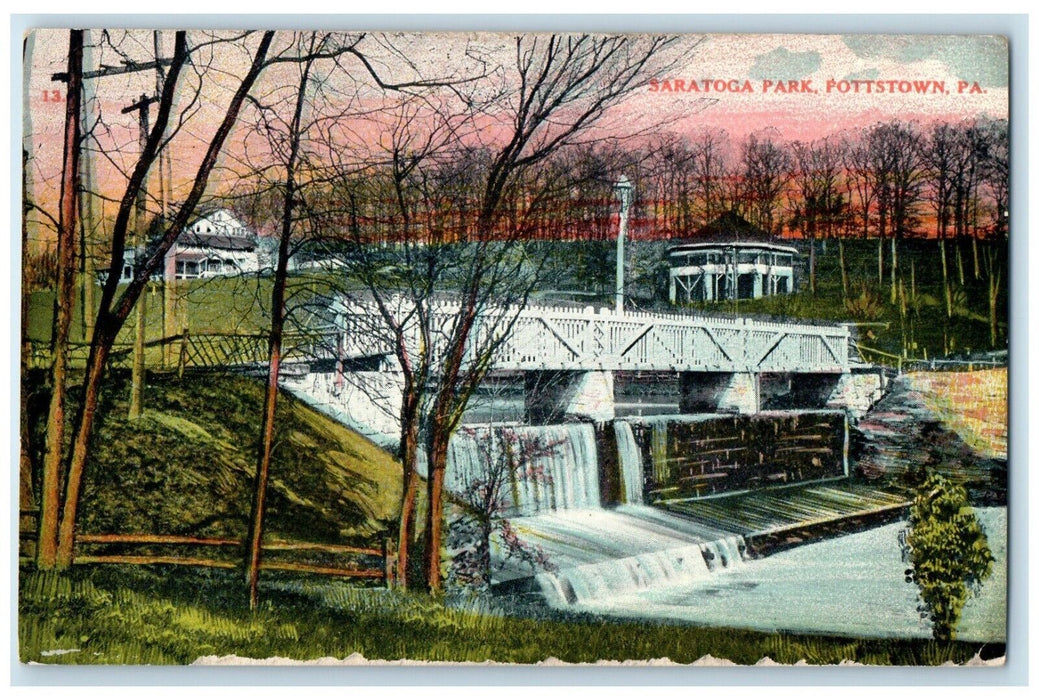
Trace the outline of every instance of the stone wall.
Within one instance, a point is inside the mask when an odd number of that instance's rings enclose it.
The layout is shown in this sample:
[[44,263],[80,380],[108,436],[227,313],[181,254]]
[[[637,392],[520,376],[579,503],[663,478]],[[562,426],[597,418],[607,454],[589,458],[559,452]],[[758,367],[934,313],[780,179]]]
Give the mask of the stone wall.
[[633,423],[636,438],[642,450],[646,474],[646,499],[648,503],[665,499],[690,498],[843,476],[847,474],[847,420],[844,411],[810,411],[806,412],[782,412],[729,416],[701,416],[693,418],[644,419]]

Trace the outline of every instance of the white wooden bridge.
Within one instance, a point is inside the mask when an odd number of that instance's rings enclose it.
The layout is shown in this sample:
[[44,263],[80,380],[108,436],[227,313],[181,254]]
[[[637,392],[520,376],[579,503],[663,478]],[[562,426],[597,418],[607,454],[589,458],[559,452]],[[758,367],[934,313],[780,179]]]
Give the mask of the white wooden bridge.
[[[608,420],[615,417],[615,372],[655,371],[674,374],[678,382],[679,413],[756,413],[779,399],[792,408],[844,408],[860,415],[882,396],[883,376],[849,357],[851,334],[845,325],[771,322],[745,318],[723,318],[692,314],[633,312],[618,313],[612,309],[530,305],[523,307],[491,307],[483,310],[473,328],[476,347],[495,346],[490,370],[522,373],[526,421],[547,424],[577,419]],[[324,338],[323,362],[301,379],[297,391],[352,415],[355,424],[374,424],[376,415],[393,417],[399,414],[402,375],[394,353],[395,336],[371,299],[342,299],[332,302],[321,312],[323,322],[310,330]],[[462,310],[458,303],[444,298],[425,311],[428,321],[422,334],[414,304],[402,297],[383,300],[413,359],[424,345],[431,350],[434,372]],[[350,387],[361,382],[369,384],[355,391]]]
[[[516,319],[494,355],[493,368],[500,370],[621,371],[658,370],[684,372],[841,373],[849,371],[849,329],[843,325],[767,322],[751,319],[642,312],[616,313],[613,309],[571,308],[532,305],[519,309],[491,309],[481,317],[477,330],[485,338],[502,331],[508,320]],[[344,359],[391,354],[392,340],[373,305],[351,301],[337,306],[335,324],[342,337]],[[443,337],[457,320],[461,310],[457,303],[446,301],[435,304],[431,324],[433,338]],[[417,349],[419,336],[416,323],[405,324],[406,343]]]

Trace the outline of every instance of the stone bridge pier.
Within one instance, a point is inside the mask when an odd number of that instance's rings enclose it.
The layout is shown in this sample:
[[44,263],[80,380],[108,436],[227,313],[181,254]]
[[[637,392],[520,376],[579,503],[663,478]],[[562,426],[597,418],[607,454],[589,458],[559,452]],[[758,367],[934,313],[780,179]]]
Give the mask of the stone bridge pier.
[[[686,371],[677,373],[679,388],[679,412],[684,414],[707,413],[756,414],[772,405],[797,410],[844,408],[856,417],[863,415],[882,397],[885,383],[883,374],[877,369],[827,373],[776,373],[709,371]],[[615,418],[614,373],[610,371],[545,370],[524,372],[525,412],[527,421],[533,424],[550,424],[574,420],[608,421]]]
[[561,371],[528,371],[524,373],[525,409],[527,421],[533,424],[552,424],[577,419],[588,419],[596,421],[607,421],[615,418],[614,376],[612,371]]
[[865,413],[882,397],[886,384],[886,379],[881,370],[876,367],[839,373],[806,373],[791,375],[790,395],[794,406],[800,408],[845,408],[858,417]]
[[679,388],[680,392],[679,409],[681,413],[732,413],[751,414],[759,412],[761,405],[760,374],[749,372],[696,372],[679,372]]

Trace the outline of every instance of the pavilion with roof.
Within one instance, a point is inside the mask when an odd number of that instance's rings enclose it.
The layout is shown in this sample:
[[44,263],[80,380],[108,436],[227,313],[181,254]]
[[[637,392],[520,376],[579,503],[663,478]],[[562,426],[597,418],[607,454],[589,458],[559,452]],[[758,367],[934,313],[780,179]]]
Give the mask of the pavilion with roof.
[[795,247],[775,243],[765,232],[730,210],[695,232],[692,237],[671,247],[668,252],[670,272],[669,297],[671,303],[749,299],[781,294],[788,294],[794,291],[794,268],[798,253]]

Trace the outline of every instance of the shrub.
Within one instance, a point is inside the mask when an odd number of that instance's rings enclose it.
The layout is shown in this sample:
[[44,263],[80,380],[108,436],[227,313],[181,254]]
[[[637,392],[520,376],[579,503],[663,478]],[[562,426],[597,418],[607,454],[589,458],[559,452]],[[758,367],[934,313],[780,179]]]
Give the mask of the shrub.
[[937,473],[930,472],[919,487],[910,510],[909,526],[905,541],[911,568],[906,570],[906,581],[915,582],[919,590],[921,615],[931,620],[933,637],[942,641],[955,639],[955,629],[966,601],[981,590],[983,580],[990,575],[994,558],[988,544],[984,529],[970,506],[966,490]]

